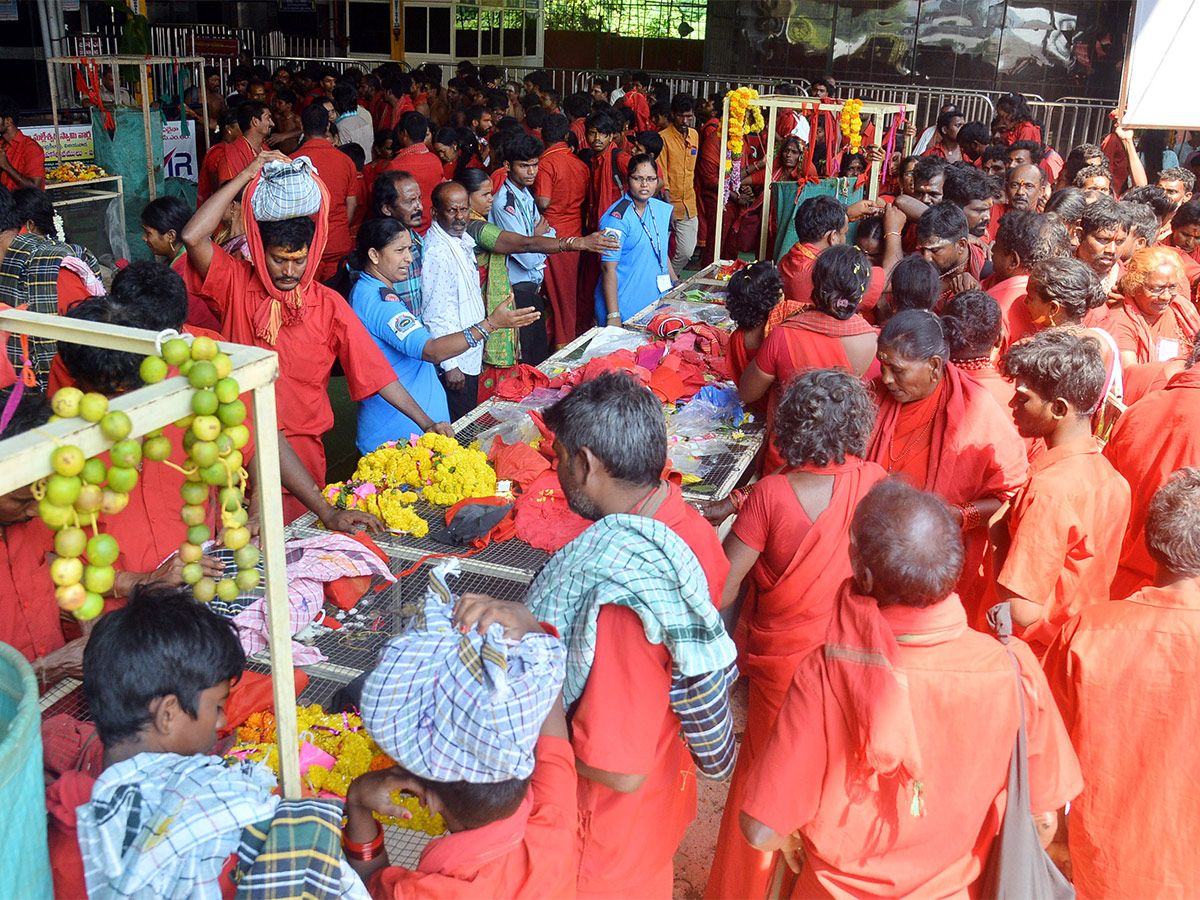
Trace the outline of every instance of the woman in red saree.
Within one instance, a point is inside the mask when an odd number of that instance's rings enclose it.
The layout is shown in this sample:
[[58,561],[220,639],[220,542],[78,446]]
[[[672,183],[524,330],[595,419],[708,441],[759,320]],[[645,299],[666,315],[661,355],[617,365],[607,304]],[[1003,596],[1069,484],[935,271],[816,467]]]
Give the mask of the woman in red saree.
[[872,268],[865,255],[855,247],[840,244],[828,248],[819,255],[813,270],[813,308],[792,315],[767,336],[754,359],[747,365],[739,382],[739,396],[744,404],[751,404],[768,395],[767,441],[760,459],[759,472],[764,473],[776,472],[784,463],[772,437],[774,410],[781,389],[795,373],[817,368],[841,368],[860,377],[870,377],[875,362],[876,330],[858,314],[858,308],[870,285]]
[[1111,310],[1106,326],[1116,340],[1124,367],[1152,363],[1161,363],[1187,357],[1195,343],[1200,324],[1200,316],[1190,298],[1190,291],[1179,255],[1166,247],[1147,247],[1134,254],[1118,286],[1124,297],[1122,305]]
[[1025,446],[1008,411],[1001,408],[987,388],[949,362],[949,348],[939,318],[926,310],[906,310],[898,313],[883,327],[878,339],[878,358],[881,370],[876,389],[880,412],[866,457],[918,488],[937,494],[948,505],[965,532],[966,562],[957,588],[971,622],[976,622],[976,613],[991,582],[987,534],[987,521],[1024,482],[1027,466]]
[[733,380],[738,383],[747,365],[756,355],[766,337],[779,324],[803,308],[799,302],[785,300],[782,279],[776,266],[768,261],[760,261],[736,272],[730,278],[727,286],[726,303],[727,311],[737,326],[730,339],[728,351],[728,361]]
[[734,604],[745,583],[754,598],[747,599],[741,619],[748,632],[738,668],[749,678],[750,694],[747,724],[725,810],[706,893],[709,898],[765,898],[773,854],[757,851],[743,839],[739,825],[742,792],[753,758],[766,741],[801,657],[823,642],[838,590],[850,573],[848,546],[849,525],[859,500],[886,475],[881,467],[863,459],[873,425],[874,407],[868,387],[848,372],[821,368],[800,374],[790,381],[778,402],[776,443],[791,470],[762,478],[745,502],[724,545],[731,566],[721,606]]

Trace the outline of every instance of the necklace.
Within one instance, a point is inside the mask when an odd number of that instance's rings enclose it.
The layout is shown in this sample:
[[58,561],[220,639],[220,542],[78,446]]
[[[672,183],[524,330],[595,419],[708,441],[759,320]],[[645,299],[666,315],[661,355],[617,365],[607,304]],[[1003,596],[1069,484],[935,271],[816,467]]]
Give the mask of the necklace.
[[890,475],[898,464],[904,461],[923,440],[929,431],[941,405],[941,399],[939,395],[938,402],[926,423],[916,437],[911,440],[908,445],[898,457],[894,455],[893,451],[895,436],[894,430],[888,445],[887,452],[889,463],[887,469]]
[[991,367],[992,361],[990,355],[981,357],[966,359],[952,359],[951,362],[960,369],[967,370],[983,370]]

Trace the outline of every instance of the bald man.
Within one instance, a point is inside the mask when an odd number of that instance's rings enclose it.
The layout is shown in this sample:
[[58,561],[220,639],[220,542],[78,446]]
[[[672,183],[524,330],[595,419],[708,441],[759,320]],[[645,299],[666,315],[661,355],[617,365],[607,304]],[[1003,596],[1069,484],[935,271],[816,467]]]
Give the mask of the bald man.
[[1045,174],[1039,166],[1030,164],[1023,164],[1012,167],[1008,173],[1006,183],[1007,210],[1040,212],[1049,195],[1048,184]]
[[[1004,810],[1008,767],[1021,714],[1012,659],[997,639],[968,628],[961,600],[952,592],[964,562],[960,529],[938,497],[896,481],[878,483],[859,504],[850,527],[852,577],[843,584],[823,647],[801,661],[764,753],[753,765],[741,817],[742,833],[756,849],[779,852],[798,877],[792,896],[888,897],[965,895],[987,860],[992,843],[981,838]],[[1057,824],[1055,811],[1079,793],[1082,783],[1077,761],[1039,665],[1023,642],[1010,642],[1020,668],[1028,743],[1030,793],[1047,845]],[[870,785],[851,797],[848,784]]]

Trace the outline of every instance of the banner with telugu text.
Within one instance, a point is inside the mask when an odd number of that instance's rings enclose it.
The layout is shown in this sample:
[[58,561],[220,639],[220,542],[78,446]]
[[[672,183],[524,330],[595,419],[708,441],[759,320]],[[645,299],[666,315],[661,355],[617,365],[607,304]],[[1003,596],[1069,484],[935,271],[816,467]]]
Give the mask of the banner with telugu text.
[[[95,155],[91,124],[60,126],[60,134],[63,151],[63,160],[59,161],[54,126],[24,126],[19,129],[39,144],[45,153],[47,167],[52,168],[60,163],[91,160]],[[164,173],[167,177],[178,177],[194,182],[198,181],[199,164],[197,160],[195,123],[189,123],[189,136],[183,137],[179,122],[168,121],[163,123]]]

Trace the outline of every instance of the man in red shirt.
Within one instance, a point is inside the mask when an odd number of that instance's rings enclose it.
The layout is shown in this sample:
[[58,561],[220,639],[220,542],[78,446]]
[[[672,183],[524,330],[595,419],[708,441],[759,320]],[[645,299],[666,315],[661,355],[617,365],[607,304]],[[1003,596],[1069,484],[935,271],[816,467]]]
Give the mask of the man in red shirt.
[[349,227],[358,205],[357,187],[358,173],[354,162],[330,142],[328,113],[322,104],[313,103],[301,115],[305,136],[303,143],[292,159],[308,159],[327,190],[330,198],[329,221],[329,234],[325,250],[321,258],[317,281],[326,281],[335,273],[340,262],[352,249]]
[[[370,735],[398,765],[358,777],[348,789],[344,846],[348,860],[376,897],[460,898],[464,896],[526,898],[574,898],[578,848],[575,768],[562,701],[566,651],[558,637],[540,624],[523,604],[470,594],[456,599],[440,571],[431,576],[419,625],[389,643],[363,688],[362,715]],[[394,790],[413,794],[433,814],[441,814],[450,833],[427,845],[414,870],[389,865],[381,827],[372,814],[412,816],[389,799]],[[498,683],[470,667],[471,658],[503,670],[505,681]]]
[[43,188],[45,177],[45,167],[44,152],[40,145],[19,130],[20,108],[13,99],[0,94],[0,184],[12,191],[20,187]]
[[952,592],[964,561],[960,528],[940,498],[891,479],[875,485],[858,506],[849,532],[852,578],[843,583],[823,649],[801,660],[766,747],[753,766],[741,812],[742,833],[757,850],[782,851],[783,861],[800,876],[789,896],[856,898],[916,896],[965,896],[984,868],[1004,811],[1009,764],[1024,704],[1032,808],[1053,835],[1057,811],[1083,787],[1078,764],[1038,663],[1022,641],[1010,641],[1020,672],[999,640],[969,628],[961,600]]
[[[334,425],[327,390],[333,362],[339,359],[346,373],[351,399],[356,400],[378,393],[427,430],[451,431],[447,423],[433,423],[404,388],[365,328],[339,295],[314,280],[326,240],[328,198],[306,196],[303,203],[314,206],[317,223],[307,215],[295,215],[275,221],[258,221],[257,215],[267,215],[252,198],[265,182],[257,176],[267,161],[292,162],[277,151],[266,151],[209,199],[189,221],[183,236],[190,262],[204,280],[202,293],[221,322],[224,339],[274,350],[280,356],[280,376],[276,384],[278,422],[315,483],[323,486],[326,474],[323,435]],[[228,205],[242,189],[251,263],[235,260],[212,242],[211,235]],[[303,504],[290,495],[285,496],[285,520],[289,521],[304,511]],[[268,180],[262,207],[276,206],[280,199]]]
[[[579,897],[671,897],[673,882],[673,856],[696,808],[695,770],[671,696],[675,666],[695,674],[722,670],[735,657],[732,644],[715,615],[729,566],[713,528],[681,498],[678,489],[659,479],[666,459],[666,435],[661,405],[649,390],[625,374],[607,373],[583,384],[544,413],[545,424],[554,431],[559,481],[573,511],[596,522],[578,541],[585,541],[601,527],[616,529],[604,552],[574,551],[575,543],[559,551],[531,588],[528,601],[535,614],[575,633],[586,628],[579,607],[559,618],[579,590],[588,598],[601,598],[590,611],[591,660],[582,653],[571,667],[588,671],[584,683],[570,682],[564,700],[574,704],[572,722],[579,786],[581,849],[578,887]],[[709,664],[691,670],[689,656],[669,622],[682,622],[709,651]],[[724,687],[710,698],[727,711]],[[636,557],[623,563],[613,561],[628,550]]]
[[218,165],[217,180],[222,184],[232,179],[249,165],[262,150],[274,126],[273,118],[266,104],[255,101],[246,101],[237,107],[237,118],[241,136],[225,146],[225,159]]
[[410,92],[412,81],[411,76],[406,73],[399,73],[393,77],[384,80],[380,92],[382,99],[377,112],[372,109],[373,125],[376,129],[390,130],[397,127],[403,114],[414,110]]
[[1155,568],[1153,581],[1126,598],[1091,606],[1065,624],[1046,656],[1046,673],[1077,752],[1085,786],[1069,812],[1069,842],[1074,884],[1080,897],[1188,897],[1200,895],[1200,868],[1196,867],[1195,848],[1200,836],[1200,818],[1194,786],[1200,777],[1195,750],[1194,724],[1200,712],[1200,696],[1194,688],[1200,675],[1200,571],[1195,550],[1200,544],[1200,469],[1184,467],[1153,496],[1145,523],[1145,540]]
[[226,109],[217,118],[217,130],[221,140],[208,149],[204,156],[198,177],[197,204],[203,204],[219,186],[219,173],[228,146],[242,136],[237,119],[237,111]]
[[1130,510],[1130,486],[1102,455],[1092,432],[1092,416],[1104,395],[1107,372],[1096,340],[1052,327],[1015,344],[1002,359],[1002,373],[1015,381],[1016,391],[1010,405],[1018,431],[1024,439],[1042,437],[1048,450],[1032,462],[1026,482],[1014,497],[1006,517],[992,527],[997,597],[1010,603],[1014,625],[1040,658],[1064,622],[1083,608],[1108,599]]
[[1069,236],[1064,224],[1037,213],[1013,211],[1003,218],[997,231],[992,251],[993,274],[986,284],[986,291],[997,300],[1001,308],[1004,326],[1003,350],[1035,330],[1026,302],[1030,272],[1034,266],[1045,261],[1063,257],[1070,251]]
[[[560,239],[582,236],[582,208],[586,198],[589,175],[588,167],[573,153],[565,142],[569,127],[565,115],[556,114],[548,116],[542,131],[546,147],[539,161],[538,173],[533,186],[535,202]],[[581,331],[581,325],[588,317],[580,301],[583,296],[579,291],[580,256],[576,253],[561,253],[546,256],[545,285],[554,315],[555,342],[560,347],[572,341]]]
[[[427,142],[431,138],[429,121],[425,116],[411,110],[401,116],[395,130],[393,159],[387,166],[387,171],[403,171],[409,173],[420,184],[422,196],[431,197],[435,188],[445,180],[443,166],[439,158],[429,150]],[[415,229],[420,235],[424,235],[431,225],[431,210],[427,206],[422,213],[421,225]]]

